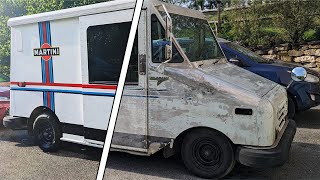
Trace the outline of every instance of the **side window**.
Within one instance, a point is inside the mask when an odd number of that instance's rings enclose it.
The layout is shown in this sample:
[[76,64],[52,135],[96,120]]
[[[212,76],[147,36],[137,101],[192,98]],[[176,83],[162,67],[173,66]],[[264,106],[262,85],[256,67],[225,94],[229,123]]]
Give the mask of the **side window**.
[[226,57],[228,60],[232,58],[237,58],[237,56],[233,53],[227,50],[223,50],[226,56]]
[[[108,24],[104,25],[92,26],[87,29],[87,35],[88,57],[89,79],[89,83],[94,83],[98,84],[102,83],[117,84],[119,78],[127,43],[131,25],[131,22],[124,22],[126,23]],[[126,84],[137,84],[138,80],[138,50],[137,35],[136,37],[132,52],[126,80]]]
[[[161,24],[156,16],[156,15],[153,14],[151,17],[152,22],[151,26],[152,52],[152,62],[157,63],[161,63],[165,61],[165,46],[166,42],[164,41],[165,37],[165,31]],[[173,50],[173,59],[168,63],[180,63],[184,61],[182,57],[175,46],[173,44],[172,52]]]
[[230,59],[235,59],[239,61],[239,62],[233,64],[237,64],[235,65],[242,67],[247,67],[246,63],[244,62],[246,61],[244,61],[234,53],[229,51],[230,50],[224,50],[224,52],[226,56],[226,57],[230,63]]

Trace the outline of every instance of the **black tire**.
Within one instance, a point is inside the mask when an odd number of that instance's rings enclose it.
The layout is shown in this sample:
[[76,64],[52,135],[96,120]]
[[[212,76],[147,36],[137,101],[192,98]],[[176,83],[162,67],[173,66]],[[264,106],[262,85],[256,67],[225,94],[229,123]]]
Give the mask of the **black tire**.
[[288,95],[288,117],[289,119],[293,119],[296,113],[296,106],[294,101],[290,95]]
[[59,123],[58,119],[49,113],[44,113],[36,117],[34,122],[33,131],[35,141],[41,149],[45,152],[54,152],[58,150],[61,142],[60,143],[60,139],[62,136],[62,132]]
[[235,159],[233,147],[229,140],[221,133],[213,130],[207,129],[196,129],[187,134],[184,138],[182,143],[181,152],[182,159],[187,169],[197,176],[204,178],[221,178],[225,176],[231,172],[235,164]]

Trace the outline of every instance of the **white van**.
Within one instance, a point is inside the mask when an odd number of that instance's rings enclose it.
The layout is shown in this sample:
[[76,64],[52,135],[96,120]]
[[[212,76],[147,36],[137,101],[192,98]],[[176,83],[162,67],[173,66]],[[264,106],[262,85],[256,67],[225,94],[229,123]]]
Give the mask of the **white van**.
[[[296,128],[294,121],[287,119],[287,97],[285,88],[277,84],[227,62],[204,15],[200,12],[156,1],[146,0],[143,7],[126,80],[126,84],[111,146],[113,150],[148,156],[162,150],[166,158],[180,152],[186,167],[196,175],[207,178],[222,177],[231,171],[236,161],[248,166],[257,167],[268,167],[282,165],[287,159]],[[8,23],[12,31],[11,70],[11,99],[10,116],[4,120],[4,126],[16,129],[27,128],[30,135],[34,137],[43,151],[56,151],[61,140],[96,147],[103,147],[104,140],[130,28],[135,4],[135,0],[120,0],[10,19]],[[187,48],[179,45],[179,39],[193,39]]]

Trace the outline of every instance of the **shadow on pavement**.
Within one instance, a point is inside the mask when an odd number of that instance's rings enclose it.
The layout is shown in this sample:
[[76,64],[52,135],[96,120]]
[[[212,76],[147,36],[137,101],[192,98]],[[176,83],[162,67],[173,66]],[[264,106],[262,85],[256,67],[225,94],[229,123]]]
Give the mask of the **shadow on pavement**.
[[[320,145],[295,142],[292,145],[289,160],[282,167],[268,168],[251,168],[237,163],[234,169],[225,179],[298,179],[319,179],[320,175],[320,171],[314,165],[318,164],[320,157]],[[116,152],[110,152],[108,161],[106,174],[108,174],[108,169],[112,169],[126,172],[130,172],[143,175],[147,175],[156,177],[174,179],[197,179],[194,175],[190,174],[185,168],[181,161],[179,161],[175,158],[166,159],[158,155],[149,157],[145,157]]]
[[75,144],[73,143],[63,142],[59,151],[51,153],[49,154],[58,156],[69,157],[80,158],[95,161],[100,161],[102,153],[102,149],[98,148],[90,147],[83,145]]
[[166,159],[161,156],[163,154],[159,153],[149,157],[133,155],[125,153],[117,152],[110,152],[107,165],[106,174],[108,174],[108,169],[112,169],[129,172],[147,175],[164,178],[175,179],[186,179],[194,177],[186,170],[181,161],[174,157]]
[[[289,160],[284,166],[275,168],[260,169],[252,168],[237,164],[233,171],[230,175],[225,178],[229,179],[293,179],[300,178],[307,179],[320,177],[320,171],[314,166],[317,165],[320,158],[320,145],[300,142],[293,142]],[[110,152],[108,161],[107,168],[122,171],[148,175],[157,177],[177,179],[195,179],[196,177],[188,172],[180,161],[175,158],[164,159],[160,153],[150,157],[146,157],[117,152]],[[100,160],[102,149],[95,148],[69,143],[63,143],[62,150],[55,153],[50,153],[51,155],[80,158],[98,161]],[[320,129],[320,109],[312,109],[298,114],[297,114],[295,118],[298,128],[315,129]],[[0,141],[4,141],[17,142],[16,146],[25,147],[31,147],[36,146],[34,145],[25,131],[13,131],[5,129],[0,129]],[[33,147],[38,149],[38,147]]]
[[[71,143],[66,142],[62,142],[60,150],[56,152],[50,153],[48,154],[67,157],[72,157],[86,159],[97,161],[100,161],[101,156],[102,152],[102,149],[90,147],[82,145]],[[20,147],[32,147],[36,148],[40,150],[35,143],[32,138],[28,135],[26,130],[15,130],[7,129],[2,127],[1,129],[0,127],[0,141],[4,141],[16,143],[15,146]]]
[[295,119],[298,128],[303,128],[316,129],[320,129],[320,109],[311,109],[297,114],[296,114],[294,119]]

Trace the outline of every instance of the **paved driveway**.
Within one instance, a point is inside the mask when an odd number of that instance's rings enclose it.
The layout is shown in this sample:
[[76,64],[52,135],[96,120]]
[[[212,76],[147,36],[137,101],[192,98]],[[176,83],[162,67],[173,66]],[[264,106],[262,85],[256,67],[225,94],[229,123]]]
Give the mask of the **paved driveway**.
[[[295,117],[298,127],[296,135],[293,142],[289,161],[282,167],[267,169],[255,169],[243,166],[238,164],[235,168],[231,175],[226,178],[231,179],[310,179],[320,179],[320,107],[316,108],[300,114]],[[107,179],[158,179],[196,179],[186,171],[181,162],[174,159],[165,159],[160,156],[150,157],[143,157],[125,154],[123,153],[113,153],[109,155],[108,167],[106,173]]]
[[[64,148],[57,153],[44,153],[36,146],[32,145],[25,131],[13,131],[5,129],[0,129],[0,179],[87,179],[94,179],[96,175],[97,170],[101,153],[101,149],[90,148],[78,145],[68,144],[64,144]],[[320,179],[320,173],[320,108],[316,108],[300,114],[296,117],[298,128],[292,147],[289,161],[283,167],[268,169],[255,169],[246,167],[241,165],[237,165],[234,171],[226,178],[233,179],[295,179],[299,178],[304,179]],[[144,157],[131,155],[124,153],[110,152],[105,179],[139,179],[143,180],[152,179],[197,179],[186,171],[181,162],[173,158],[165,159],[158,155],[150,157]]]

